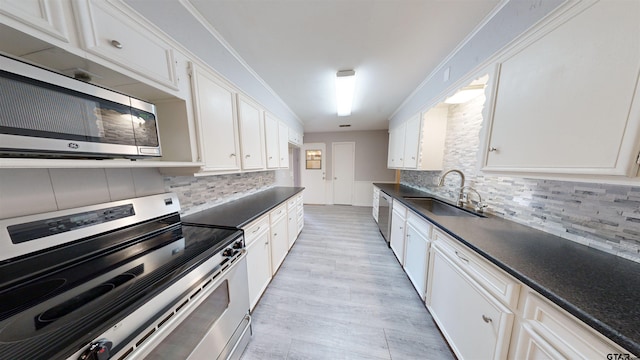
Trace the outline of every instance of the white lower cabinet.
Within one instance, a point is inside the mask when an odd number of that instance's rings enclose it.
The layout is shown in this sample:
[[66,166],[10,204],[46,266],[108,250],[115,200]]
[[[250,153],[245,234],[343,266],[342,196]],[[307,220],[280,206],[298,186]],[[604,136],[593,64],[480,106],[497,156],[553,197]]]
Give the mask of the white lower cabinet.
[[275,274],[287,255],[289,247],[289,243],[287,233],[288,228],[286,203],[278,207],[270,213],[271,239],[271,255],[272,275]]
[[298,233],[297,228],[298,228],[297,223],[298,219],[297,210],[297,202],[295,197],[291,197],[287,202],[287,207],[288,229],[288,247],[290,250],[294,243],[297,238]]
[[430,241],[430,235],[431,225],[409,211],[406,223],[406,239],[405,246],[404,269],[409,278],[422,300],[425,299],[427,280],[427,276]]
[[517,338],[514,342],[511,354],[511,359],[607,359],[609,354],[631,354],[565,311],[528,288],[524,288],[521,296],[523,304],[521,325],[517,332]]
[[377,224],[378,220],[379,208],[378,209],[379,195],[380,189],[374,185],[373,189],[373,193],[372,212],[373,217]]
[[508,351],[510,336],[514,319],[513,313],[480,287],[455,264],[435,243],[432,248],[430,262],[429,295],[427,299],[427,306],[440,329],[458,358],[463,359],[506,359]]
[[303,197],[303,193],[299,193],[296,197],[297,219],[297,235],[299,235],[302,230],[304,226],[304,210]]
[[269,219],[268,215],[261,218],[253,222],[248,226],[244,228],[247,256],[247,270],[249,293],[249,301],[251,311],[255,307],[262,294],[272,279],[271,262],[271,252]]
[[404,265],[405,251],[406,220],[407,209],[396,201],[394,201],[392,215],[390,237],[390,246],[401,265]]

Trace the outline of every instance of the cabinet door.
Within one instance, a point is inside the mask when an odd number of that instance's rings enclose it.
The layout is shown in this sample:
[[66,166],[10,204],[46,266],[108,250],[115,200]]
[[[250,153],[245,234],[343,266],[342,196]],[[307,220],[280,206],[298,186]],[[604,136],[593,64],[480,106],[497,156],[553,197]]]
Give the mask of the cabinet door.
[[279,154],[279,131],[278,120],[269,114],[265,112],[265,136],[266,146],[267,168],[272,169],[280,167]]
[[448,106],[438,105],[423,114],[422,119],[422,125],[419,149],[419,158],[418,169],[421,170],[439,171],[443,169],[444,151],[446,138],[448,111]]
[[70,43],[69,32],[66,25],[73,23],[72,19],[65,19],[63,5],[62,1],[50,0],[0,0],[0,14],[6,15],[18,21],[20,23],[28,26],[25,28],[20,27],[20,31],[25,30],[43,40],[47,37],[52,37],[66,43]]
[[288,140],[288,132],[289,130],[286,124],[280,122],[279,125],[279,168],[289,168],[289,161]]
[[427,300],[427,306],[437,324],[458,358],[465,359],[506,359],[513,319],[513,314],[505,307],[481,289],[438,249],[436,245],[431,250],[433,264],[429,278],[430,296]]
[[262,117],[262,110],[257,105],[240,95],[238,95],[238,117],[240,128],[240,137],[242,160],[242,170],[251,170],[264,169],[264,131]]
[[304,226],[304,211],[303,198],[303,194],[301,193],[296,197],[297,215],[297,235],[299,235],[302,230]]
[[407,221],[405,258],[404,267],[406,273],[420,296],[424,301],[426,290],[428,256],[429,246],[429,239],[414,226],[411,221]]
[[272,274],[275,274],[278,269],[284,260],[288,252],[289,246],[287,231],[288,229],[287,216],[283,216],[271,224],[271,254]]
[[272,277],[271,264],[271,260],[269,236],[269,230],[262,232],[247,248],[247,266],[249,293],[250,305],[251,311],[257,303],[260,297],[268,285]]
[[575,7],[579,13],[558,26],[549,26],[552,30],[502,62],[497,84],[495,103],[484,170],[550,173],[634,176],[637,169],[636,162],[640,137],[640,93],[637,89],[640,69],[640,1],[600,1],[585,9],[591,2],[584,2]]
[[406,224],[405,220],[406,210],[404,215],[401,211],[394,209],[392,212],[392,216],[390,238],[390,246],[395,255],[399,261],[402,266],[405,260],[405,250],[405,228]]
[[418,166],[418,157],[419,143],[421,132],[421,114],[419,113],[410,118],[406,123],[403,154],[403,168],[414,169]]
[[519,329],[519,333],[514,345],[513,356],[514,359],[530,360],[566,359],[567,358],[554,349],[552,346],[541,337],[536,334],[531,327],[525,324]]
[[297,207],[293,207],[293,208],[288,210],[288,250],[292,247],[297,238],[298,233],[297,229],[298,229],[297,221],[298,217],[297,212]]
[[194,67],[192,79],[196,117],[199,130],[199,143],[204,163],[204,170],[218,171],[227,170],[240,170],[238,131],[235,113],[235,92],[230,88],[224,85],[212,74],[205,70]]
[[390,130],[389,140],[388,163],[388,168],[400,168],[403,166],[404,146],[404,139],[405,135],[406,123],[404,123],[396,128]]
[[115,63],[122,67],[175,90],[178,89],[175,73],[174,54],[171,47],[147,28],[133,21],[123,10],[119,9],[105,1],[89,0],[80,0],[73,3],[77,16],[84,48],[89,52]]

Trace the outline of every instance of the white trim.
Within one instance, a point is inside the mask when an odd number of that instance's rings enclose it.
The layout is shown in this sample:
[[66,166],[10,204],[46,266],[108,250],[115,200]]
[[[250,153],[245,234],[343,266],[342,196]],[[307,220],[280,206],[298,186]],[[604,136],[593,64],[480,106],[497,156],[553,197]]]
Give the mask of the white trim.
[[284,101],[249,65],[212,25],[206,19],[196,8],[191,2],[191,0],[178,0],[179,3],[217,40],[264,88],[291,113],[298,123],[304,127],[304,123],[297,115]]

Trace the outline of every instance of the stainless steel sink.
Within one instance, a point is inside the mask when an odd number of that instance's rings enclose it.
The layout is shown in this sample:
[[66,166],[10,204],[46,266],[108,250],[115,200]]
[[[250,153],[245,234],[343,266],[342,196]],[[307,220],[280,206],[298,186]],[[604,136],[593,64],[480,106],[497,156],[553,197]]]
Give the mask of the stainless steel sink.
[[405,197],[403,198],[413,205],[416,209],[426,211],[438,216],[474,217],[480,217],[484,218],[485,216],[456,206],[430,197]]

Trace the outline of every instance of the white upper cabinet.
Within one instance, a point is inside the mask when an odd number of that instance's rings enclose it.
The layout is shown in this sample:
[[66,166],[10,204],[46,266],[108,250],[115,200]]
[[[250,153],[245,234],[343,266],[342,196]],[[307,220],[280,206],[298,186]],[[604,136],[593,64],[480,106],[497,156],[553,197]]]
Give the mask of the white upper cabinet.
[[238,130],[236,119],[235,92],[232,88],[225,85],[220,79],[210,72],[194,66],[192,74],[193,94],[195,115],[198,127],[198,140],[202,157],[204,171],[240,171],[240,154]]
[[405,135],[406,123],[404,123],[399,126],[389,131],[389,139],[388,162],[388,168],[403,168],[404,148],[404,141]]
[[278,126],[279,132],[278,130],[279,137],[278,135],[279,153],[279,168],[289,168],[288,136],[289,130],[287,125],[281,122],[280,122]]
[[265,113],[265,120],[264,118],[265,126],[266,158],[267,168],[272,169],[280,167],[279,152],[279,124],[278,120],[268,113]]
[[443,163],[448,111],[448,107],[440,105],[424,113],[418,113],[399,126],[390,131],[388,163],[388,168],[405,169],[428,170],[442,170]]
[[171,46],[150,30],[134,20],[122,7],[117,7],[106,1],[90,0],[80,0],[73,2],[83,48],[92,54],[96,55],[116,64],[124,69],[138,74],[174,90],[178,90],[177,79],[175,73],[174,53]]
[[640,68],[640,1],[588,1],[581,3],[506,54],[500,65],[495,92],[495,101],[484,158],[483,170],[492,171],[560,174],[636,176],[640,146],[640,91],[638,87]]
[[259,106],[240,94],[238,96],[238,120],[240,127],[240,131],[242,162],[242,170],[257,170],[265,168],[264,153],[264,130],[262,117],[263,111]]
[[436,106],[422,114],[422,127],[420,131],[419,155],[418,170],[425,170],[438,171],[443,169],[443,165],[448,114],[448,106],[442,104]]
[[53,41],[61,41],[68,44],[71,40],[69,35],[75,30],[67,28],[74,22],[65,16],[65,2],[54,0],[0,0],[0,14],[5,15],[15,22],[13,26],[40,39],[53,39]]
[[406,123],[403,154],[403,162],[402,167],[408,169],[416,169],[418,162],[419,143],[420,139],[421,119],[420,112],[409,119]]
[[292,129],[289,129],[289,135],[288,133],[289,142],[297,146],[301,146],[303,143],[303,135]]

